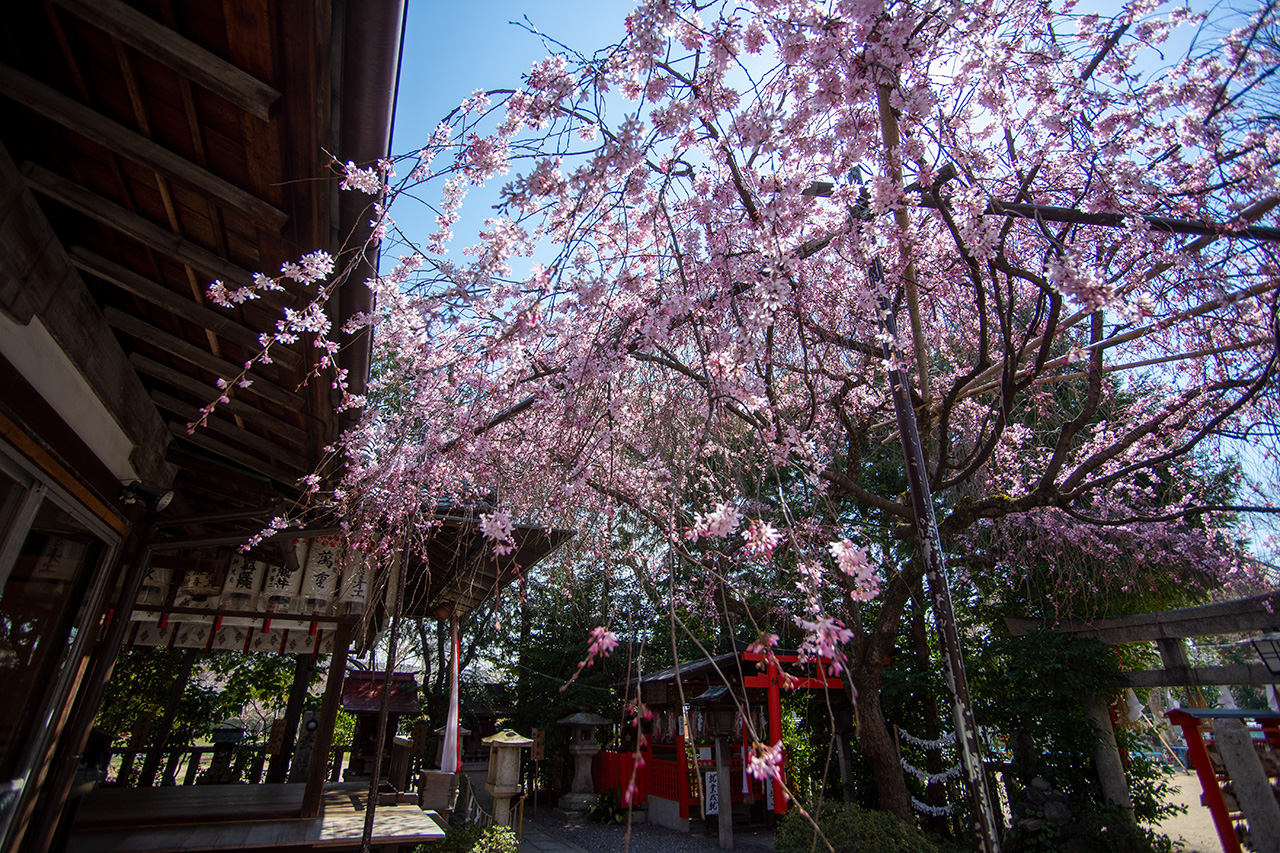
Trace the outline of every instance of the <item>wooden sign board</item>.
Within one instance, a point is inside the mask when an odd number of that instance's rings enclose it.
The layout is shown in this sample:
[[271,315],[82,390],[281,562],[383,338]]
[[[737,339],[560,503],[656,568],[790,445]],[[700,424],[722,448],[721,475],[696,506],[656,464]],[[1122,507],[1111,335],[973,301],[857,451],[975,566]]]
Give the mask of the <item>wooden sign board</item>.
[[286,720],[282,718],[278,718],[273,721],[271,731],[266,746],[266,754],[274,756],[280,754],[282,749],[285,736],[286,724]]
[[532,735],[531,759],[534,761],[541,761],[545,759],[545,729],[534,728]]
[[142,712],[137,717],[131,732],[127,748],[129,752],[139,751],[144,748],[155,714],[151,712]]
[[415,756],[423,756],[425,753],[427,739],[430,731],[427,721],[418,721],[413,724],[411,736],[411,754]]

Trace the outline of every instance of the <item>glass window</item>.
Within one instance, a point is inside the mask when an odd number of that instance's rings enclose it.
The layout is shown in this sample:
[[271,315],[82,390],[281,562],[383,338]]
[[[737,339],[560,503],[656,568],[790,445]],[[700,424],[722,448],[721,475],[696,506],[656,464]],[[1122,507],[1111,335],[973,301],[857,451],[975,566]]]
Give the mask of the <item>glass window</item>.
[[[22,771],[18,764],[28,751],[23,747],[40,736],[54,691],[74,640],[87,615],[79,612],[86,605],[86,593],[95,568],[106,549],[106,543],[56,503],[46,497],[36,514],[0,592],[0,696],[8,698],[0,703],[0,782]],[[0,509],[7,500],[0,485]]]

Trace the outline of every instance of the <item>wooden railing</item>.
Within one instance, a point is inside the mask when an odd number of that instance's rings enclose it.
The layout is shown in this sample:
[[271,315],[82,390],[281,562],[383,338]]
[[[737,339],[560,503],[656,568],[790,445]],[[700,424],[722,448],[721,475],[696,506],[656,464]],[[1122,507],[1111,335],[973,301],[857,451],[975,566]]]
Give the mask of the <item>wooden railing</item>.
[[[151,785],[162,786],[197,784],[201,773],[211,768],[214,746],[187,745],[174,749],[165,749],[167,755],[156,778],[149,780]],[[149,749],[138,751],[121,751],[113,753],[106,776],[107,782],[122,786],[137,787],[144,785],[139,773],[154,750]],[[254,784],[263,783],[266,769],[270,762],[264,746],[239,746],[232,762],[233,774],[238,781]],[[351,749],[350,745],[336,745],[331,752],[326,778],[333,782],[340,781],[342,772]],[[433,768],[434,762],[415,756],[411,761],[409,778],[416,779],[420,770]]]

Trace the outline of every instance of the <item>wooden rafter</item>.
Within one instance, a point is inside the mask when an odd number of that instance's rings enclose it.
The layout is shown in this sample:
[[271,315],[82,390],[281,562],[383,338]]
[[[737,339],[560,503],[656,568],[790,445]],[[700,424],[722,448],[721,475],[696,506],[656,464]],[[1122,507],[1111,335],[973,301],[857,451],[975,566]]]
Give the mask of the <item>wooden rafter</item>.
[[[219,376],[224,380],[233,381],[242,372],[241,367],[216,356],[182,338],[155,327],[108,305],[104,312],[104,317],[109,325],[181,359]],[[305,403],[305,398],[259,377],[255,377],[249,387],[243,391],[273,402],[292,410],[299,410]]]
[[165,65],[210,91],[216,93],[267,123],[280,99],[280,93],[254,77],[160,23],[119,0],[53,0],[62,8]]
[[196,83],[264,121],[270,120],[274,109],[281,97],[280,92],[119,0],[52,0],[58,5],[90,24],[175,70]]
[[169,431],[176,437],[190,442],[210,452],[214,453],[287,486],[296,486],[300,473],[289,471],[271,464],[253,455],[233,447],[198,430],[189,434],[185,425],[171,421]]
[[[284,449],[277,444],[216,416],[208,419],[206,428],[211,431],[262,454],[269,458],[278,459],[290,467],[301,471],[310,468],[308,461],[300,455]],[[150,396],[158,408],[168,411],[184,419],[184,424],[195,422],[200,416],[197,408],[161,391],[153,390]]]
[[0,64],[0,93],[40,114],[128,159],[143,165],[156,173],[188,185],[278,233],[289,220],[288,214],[265,201],[204,169],[182,156],[167,149],[11,67]]
[[[104,225],[136,240],[146,246],[225,282],[229,287],[249,284],[253,278],[250,272],[136,214],[130,212],[101,196],[32,162],[26,162],[20,169],[31,188],[80,212]],[[277,294],[267,294],[261,298],[266,304],[279,305],[286,301]]]
[[[129,355],[129,361],[138,372],[164,382],[199,399],[211,401],[216,398],[218,392],[213,386],[137,353]],[[231,414],[245,418],[271,430],[275,434],[305,447],[308,441],[308,435],[305,431],[233,397],[226,403],[222,403],[218,406]]]
[[[259,333],[238,323],[223,313],[200,305],[170,289],[82,247],[72,247],[69,252],[72,262],[80,269],[176,316],[216,333],[228,341],[252,351],[260,348]],[[294,372],[302,366],[302,360],[299,354],[278,344],[271,348],[271,359]]]

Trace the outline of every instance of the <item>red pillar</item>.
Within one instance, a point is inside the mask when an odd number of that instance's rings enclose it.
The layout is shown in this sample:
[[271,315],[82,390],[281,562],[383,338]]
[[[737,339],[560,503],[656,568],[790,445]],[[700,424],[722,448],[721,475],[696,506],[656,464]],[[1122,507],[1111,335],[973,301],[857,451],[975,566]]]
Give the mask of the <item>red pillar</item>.
[[[780,689],[781,676],[776,661],[770,659],[768,669],[768,678],[769,746],[774,746],[782,740]],[[774,813],[779,814],[786,814],[786,803],[783,787],[780,781],[776,780],[772,783],[774,787]]]
[[691,796],[688,763],[685,737],[683,731],[683,722],[685,718],[682,715],[679,729],[676,738],[677,786],[677,792],[681,817],[686,818],[690,817]]
[[1171,723],[1182,727],[1190,758],[1201,784],[1205,803],[1210,810],[1224,853],[1241,853],[1241,845],[1236,836],[1234,826],[1224,800],[1217,776],[1205,744],[1198,719],[1180,710],[1175,710],[1165,714]]

